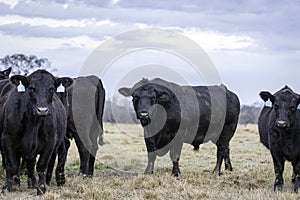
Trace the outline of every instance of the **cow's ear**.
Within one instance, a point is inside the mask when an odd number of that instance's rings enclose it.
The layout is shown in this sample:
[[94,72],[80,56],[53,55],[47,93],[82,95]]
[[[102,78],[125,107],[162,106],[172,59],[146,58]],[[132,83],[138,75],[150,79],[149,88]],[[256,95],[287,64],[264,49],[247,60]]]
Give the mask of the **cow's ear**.
[[134,91],[130,88],[122,87],[124,88],[120,88],[118,91],[119,93],[126,97],[132,96],[133,92]]
[[63,77],[61,78],[57,78],[56,81],[55,86],[56,88],[60,86],[61,83],[65,88],[66,88],[70,87],[73,83],[73,79],[68,77]]
[[270,92],[266,91],[261,91],[263,92],[260,92],[259,96],[260,94],[260,96],[263,100],[263,101],[267,102],[270,98],[270,100],[273,104],[275,100],[275,98]]
[[1,72],[4,74],[4,75],[8,77],[11,72],[12,68],[10,66],[9,68]]
[[18,86],[20,82],[20,80],[22,84],[26,87],[30,86],[29,85],[29,81],[30,82],[28,77],[21,75],[15,75],[10,78],[11,83],[12,83],[17,86]]

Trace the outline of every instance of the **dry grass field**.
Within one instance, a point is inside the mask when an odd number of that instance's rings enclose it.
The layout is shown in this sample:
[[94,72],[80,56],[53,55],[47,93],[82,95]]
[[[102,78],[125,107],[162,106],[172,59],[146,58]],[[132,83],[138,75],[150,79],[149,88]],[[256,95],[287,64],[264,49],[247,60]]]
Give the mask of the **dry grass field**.
[[[180,161],[181,173],[179,180],[171,176],[172,164],[168,155],[157,159],[155,167],[155,173],[152,175],[144,175],[143,172],[147,163],[146,149],[144,144],[142,130],[141,126],[135,125],[119,125],[105,124],[105,139],[106,145],[100,147],[97,155],[95,176],[92,178],[85,178],[77,175],[78,171],[79,158],[75,144],[73,141],[69,153],[66,168],[67,183],[62,187],[57,187],[54,177],[51,186],[47,186],[48,192],[41,197],[36,197],[36,190],[27,189],[27,184],[26,177],[22,177],[21,187],[15,187],[12,193],[0,194],[0,199],[43,199],[47,200],[62,199],[244,199],[253,199],[257,200],[274,199],[300,199],[300,195],[294,193],[292,188],[291,179],[292,172],[290,163],[286,163],[286,168],[284,173],[285,183],[282,193],[273,192],[273,185],[275,178],[270,154],[267,150],[260,142],[256,125],[240,126],[231,142],[231,155],[234,172],[225,171],[221,177],[210,173],[214,168],[216,160],[216,149],[215,145],[208,143],[202,145],[199,152],[193,152],[192,146],[185,144]],[[0,174],[1,178],[1,185],[5,180],[5,174],[2,169]]]

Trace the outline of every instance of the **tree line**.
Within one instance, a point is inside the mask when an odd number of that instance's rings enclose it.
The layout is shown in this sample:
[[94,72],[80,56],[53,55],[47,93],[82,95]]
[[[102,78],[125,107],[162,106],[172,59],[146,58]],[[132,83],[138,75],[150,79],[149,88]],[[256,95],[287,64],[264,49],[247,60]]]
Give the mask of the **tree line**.
[[[105,122],[114,123],[138,123],[140,122],[136,119],[136,115],[133,109],[133,104],[129,101],[123,101],[123,104],[117,103],[112,102],[114,101],[108,100],[107,100],[105,104],[103,121]],[[241,108],[239,118],[239,124],[243,125],[252,124],[257,124],[259,114],[263,106],[264,105],[259,103],[255,103],[251,105],[242,105]],[[130,116],[128,119],[128,115]]]

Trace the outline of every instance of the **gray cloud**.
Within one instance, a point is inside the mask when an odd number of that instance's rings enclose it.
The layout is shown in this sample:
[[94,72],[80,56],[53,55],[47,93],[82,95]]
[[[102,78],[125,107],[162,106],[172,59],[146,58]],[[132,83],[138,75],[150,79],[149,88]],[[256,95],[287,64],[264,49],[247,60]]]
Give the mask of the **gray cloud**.
[[[113,6],[110,1],[72,1],[72,4],[67,1],[34,1],[27,3],[27,1],[22,1],[12,9],[8,5],[0,4],[0,10],[2,15],[9,14],[14,14],[27,17],[39,17],[57,19],[84,19],[109,20],[124,25],[124,27],[97,28],[91,26],[83,28],[77,28],[73,27],[65,28],[30,27],[17,24],[7,27],[0,27],[0,30],[14,34],[21,32],[15,29],[24,30],[23,33],[38,36],[43,34],[54,37],[73,36],[83,34],[94,37],[96,32],[105,35],[113,35],[136,27],[132,24],[139,23],[164,27],[180,27],[185,28],[196,27],[202,29],[214,30],[219,32],[231,34],[231,33],[246,34],[257,39],[264,46],[268,48],[287,49],[297,49],[300,44],[298,39],[300,34],[300,25],[299,21],[300,17],[300,4],[290,1],[221,1],[215,0],[189,1],[187,2],[182,0],[174,2],[165,0],[161,1],[121,0],[117,5]],[[70,5],[66,10],[63,5],[67,3]]]

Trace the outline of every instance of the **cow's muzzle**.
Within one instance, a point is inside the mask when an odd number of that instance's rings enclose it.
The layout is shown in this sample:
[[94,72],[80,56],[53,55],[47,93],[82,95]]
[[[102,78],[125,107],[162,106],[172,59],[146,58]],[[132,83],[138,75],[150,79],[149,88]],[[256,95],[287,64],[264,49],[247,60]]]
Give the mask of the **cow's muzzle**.
[[289,128],[289,123],[287,121],[281,120],[277,120],[275,123],[276,127],[281,128]]
[[39,116],[44,116],[48,115],[49,111],[50,110],[46,107],[36,107],[36,111]]
[[144,126],[148,126],[146,125],[150,124],[151,121],[149,113],[145,112],[140,112],[142,113],[138,113],[137,116],[140,121],[143,127]]

